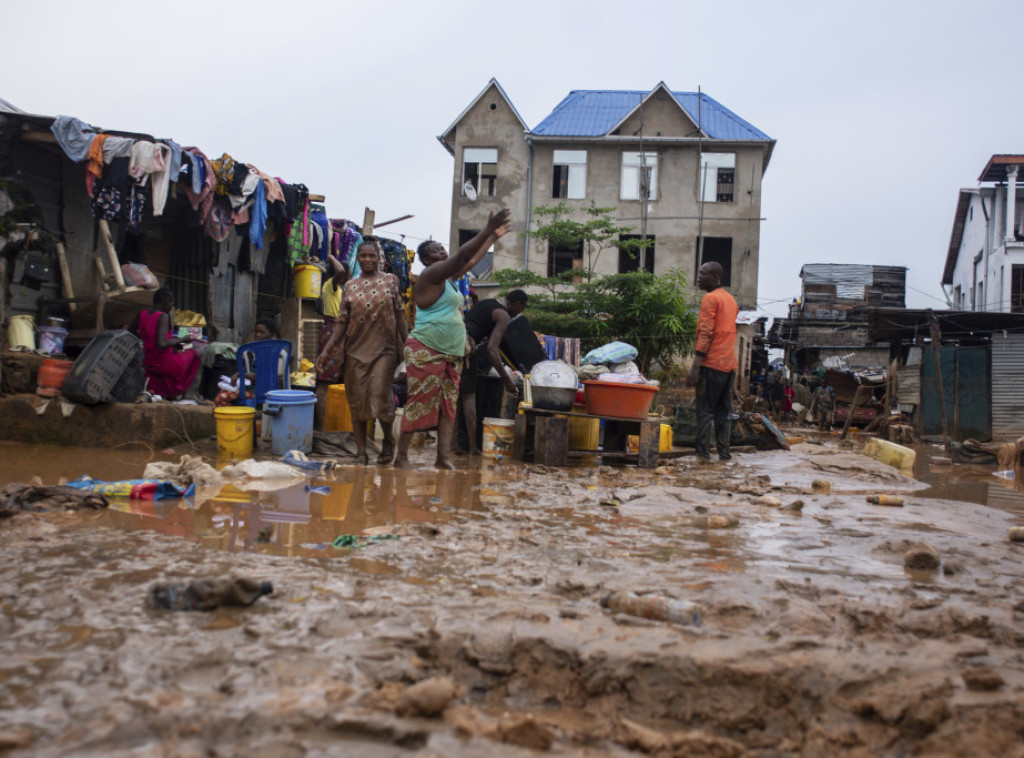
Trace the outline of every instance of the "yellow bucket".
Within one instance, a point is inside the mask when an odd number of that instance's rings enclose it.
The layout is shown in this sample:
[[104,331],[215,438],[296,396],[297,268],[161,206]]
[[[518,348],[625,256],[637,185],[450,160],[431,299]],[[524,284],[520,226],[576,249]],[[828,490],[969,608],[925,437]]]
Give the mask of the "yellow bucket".
[[569,447],[576,450],[598,450],[600,434],[600,420],[596,418],[588,418],[570,414],[569,419],[568,431]]
[[514,421],[509,419],[493,418],[485,418],[483,422],[483,456],[500,457],[510,455],[513,447],[514,431]]
[[242,406],[228,406],[214,409],[217,434],[217,453],[219,458],[238,460],[251,458],[253,448],[255,409],[250,407]]
[[324,431],[330,432],[337,431],[353,431],[353,427],[350,409],[347,399],[346,387],[343,383],[328,386],[324,425]]
[[665,424],[660,424],[659,448],[659,452],[664,452],[671,451],[673,446],[673,435],[671,425]]
[[17,315],[11,317],[8,328],[8,345],[9,349],[14,349],[23,348],[31,350],[36,350],[35,327],[34,317],[30,315]]
[[306,264],[301,264],[293,267],[293,275],[295,296],[299,298],[312,299],[316,299],[320,297],[321,291],[321,272],[319,268],[315,266]]

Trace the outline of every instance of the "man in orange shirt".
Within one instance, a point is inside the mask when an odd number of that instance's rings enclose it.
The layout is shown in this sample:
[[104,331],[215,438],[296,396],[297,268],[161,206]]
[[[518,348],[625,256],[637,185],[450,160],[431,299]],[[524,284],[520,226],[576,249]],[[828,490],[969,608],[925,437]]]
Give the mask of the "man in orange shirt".
[[698,288],[706,292],[701,301],[698,319],[694,362],[686,378],[687,386],[696,386],[697,415],[696,451],[699,461],[710,462],[711,429],[714,424],[716,446],[720,461],[732,459],[729,449],[731,429],[730,419],[732,390],[738,365],[735,349],[737,305],[733,297],[721,287],[722,267],[718,262],[707,262],[700,267],[697,278]]

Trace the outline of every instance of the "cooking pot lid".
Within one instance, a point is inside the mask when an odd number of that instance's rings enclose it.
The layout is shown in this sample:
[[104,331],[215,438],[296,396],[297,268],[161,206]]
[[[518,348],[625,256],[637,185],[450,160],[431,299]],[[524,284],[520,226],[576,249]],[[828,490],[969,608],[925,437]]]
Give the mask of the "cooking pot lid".
[[534,365],[530,373],[530,381],[532,386],[538,387],[561,388],[577,388],[579,383],[578,377],[574,369],[568,363],[558,360],[540,362]]

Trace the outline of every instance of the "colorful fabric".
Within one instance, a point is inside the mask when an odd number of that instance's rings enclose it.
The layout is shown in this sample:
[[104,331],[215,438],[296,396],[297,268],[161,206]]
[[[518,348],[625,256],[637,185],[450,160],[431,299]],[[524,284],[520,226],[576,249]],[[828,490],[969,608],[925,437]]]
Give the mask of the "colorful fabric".
[[198,212],[200,221],[205,221],[212,205],[216,181],[211,162],[199,148],[189,146],[183,149],[193,156],[193,163],[201,180],[201,189],[197,191],[194,176],[192,187],[186,188],[186,193],[193,209]]
[[704,295],[701,301],[698,319],[695,353],[701,357],[701,366],[723,372],[733,372],[738,370],[738,360],[735,349],[736,335],[736,318],[739,310],[734,298],[723,288],[719,287]]
[[88,161],[86,169],[86,186],[87,194],[92,195],[94,183],[98,178],[102,177],[104,164],[103,155],[103,143],[107,140],[107,135],[99,134],[94,137],[89,149],[88,156]]
[[423,344],[440,353],[457,355],[461,358],[465,353],[466,331],[461,312],[463,297],[451,282],[447,280],[442,292],[434,303],[426,308],[418,308],[416,324],[412,334]]
[[76,480],[67,483],[68,487],[95,492],[110,497],[124,497],[151,501],[163,499],[188,497],[193,495],[195,491],[195,484],[190,484],[186,487],[179,487],[172,482],[153,479],[140,479],[113,481],[101,481],[84,476]]
[[299,217],[291,225],[289,229],[286,244],[288,260],[293,263],[304,259],[306,255],[306,246],[303,242],[304,235],[303,230],[304,221]]
[[221,157],[210,161],[215,179],[214,193],[220,195],[228,195],[229,191],[230,185],[234,179],[234,173],[235,161],[229,154],[223,153]]
[[412,432],[436,427],[441,413],[453,422],[455,418],[462,356],[436,352],[411,335],[405,342],[404,356],[408,386],[408,398],[404,408],[401,428],[402,432]]
[[[180,396],[191,386],[200,368],[200,358],[195,349],[176,351],[174,346],[159,347],[158,333],[161,316],[166,315],[162,312],[142,310],[139,315],[138,330],[143,342],[143,367],[149,382],[149,389],[167,399],[172,399]],[[171,336],[169,319],[167,336]]]
[[[335,351],[325,357],[322,371],[317,371],[316,378],[318,382],[328,382],[332,384],[340,383],[341,377],[341,360],[340,351]],[[325,315],[324,322],[319,330],[317,352],[318,356],[322,353],[333,333],[337,322],[337,318]]]

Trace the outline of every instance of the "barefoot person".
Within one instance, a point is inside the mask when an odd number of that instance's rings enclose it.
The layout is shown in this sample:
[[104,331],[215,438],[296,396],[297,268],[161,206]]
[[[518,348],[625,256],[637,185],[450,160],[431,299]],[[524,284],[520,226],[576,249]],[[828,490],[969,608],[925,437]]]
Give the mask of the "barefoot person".
[[510,212],[505,209],[491,215],[484,230],[460,247],[455,256],[449,257],[443,245],[433,241],[423,242],[418,249],[418,255],[425,268],[418,277],[415,294],[416,310],[416,326],[406,341],[404,355],[408,380],[408,399],[404,410],[395,466],[411,469],[408,450],[413,432],[437,427],[438,433],[436,466],[443,468],[454,468],[449,460],[456,410],[460,367],[466,352],[466,328],[461,314],[462,296],[450,280],[459,278],[477,263],[489,247],[508,232]]
[[395,410],[392,388],[395,371],[400,361],[400,352],[408,334],[397,276],[384,272],[380,248],[374,239],[365,237],[356,252],[361,275],[345,284],[340,308],[333,333],[316,360],[317,372],[323,371],[336,351],[338,365],[343,365],[343,375],[357,449],[357,463],[367,464],[367,421],[378,420],[383,428],[384,438],[377,463],[391,463],[395,449],[393,433]]
[[189,345],[193,339],[192,335],[174,336],[172,331],[175,307],[173,294],[169,288],[162,288],[155,291],[153,298],[154,310],[142,310],[137,317],[133,330],[143,341],[143,367],[148,383],[149,390],[168,400],[177,399],[187,392],[196,390],[200,376],[200,356]]

